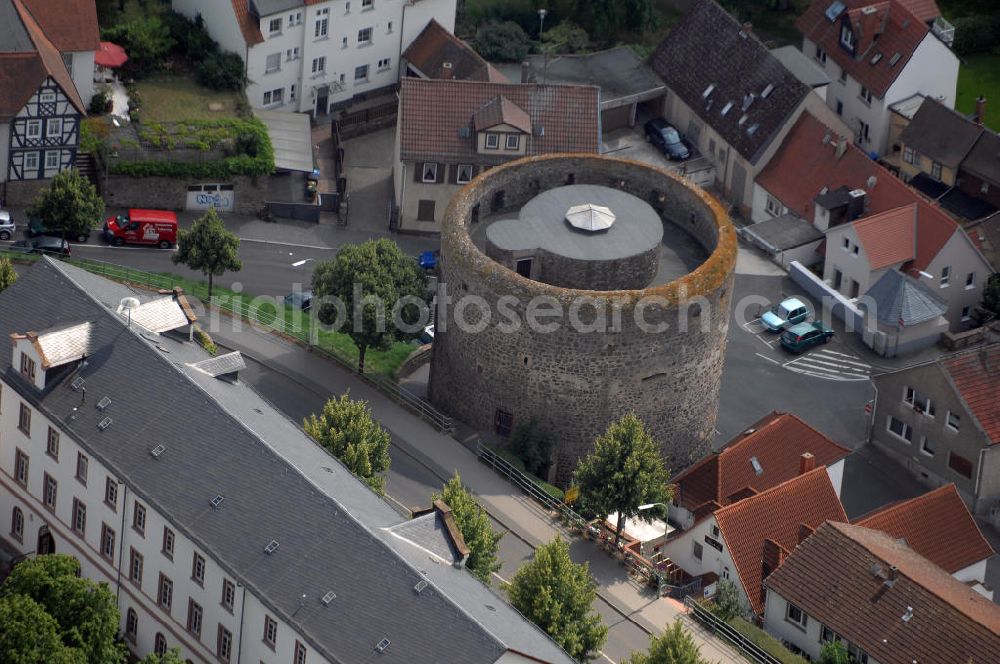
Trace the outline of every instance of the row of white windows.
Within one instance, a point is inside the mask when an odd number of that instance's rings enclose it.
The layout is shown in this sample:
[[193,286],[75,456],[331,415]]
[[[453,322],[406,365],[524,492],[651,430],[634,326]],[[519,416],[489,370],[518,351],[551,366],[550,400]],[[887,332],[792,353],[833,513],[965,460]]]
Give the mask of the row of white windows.
[[[286,103],[284,86],[263,92],[262,102],[264,106],[276,106]],[[354,84],[358,85],[368,82],[370,75],[370,68],[368,64],[355,67],[354,76]],[[314,77],[325,75],[326,65],[326,56],[312,60],[312,73]],[[391,68],[391,57],[378,60],[376,72],[380,73],[387,71]],[[297,98],[297,88],[295,84],[291,84],[287,101],[291,102]],[[345,74],[340,74],[339,79],[340,84],[345,82]]]
[[[869,660],[868,654],[858,647],[852,644],[831,629],[823,624],[820,635],[820,644],[831,641],[843,642],[848,653],[851,661],[857,664],[867,664]],[[800,608],[789,602],[786,605],[786,611],[785,620],[789,623],[802,631],[806,631],[809,619],[808,615]]]
[[[287,24],[282,16],[273,18],[268,21],[268,37],[274,37],[281,35],[284,26],[293,27],[300,25],[304,19],[301,11],[297,11],[289,14]],[[315,22],[315,37],[325,36],[328,24],[329,8],[325,8],[317,11]],[[374,0],[361,0],[361,5],[362,11],[366,11],[374,9]],[[345,2],[345,14],[349,14],[351,10],[351,1]]]
[[[85,541],[87,526],[87,505],[75,496],[72,503],[70,526],[75,534]],[[106,523],[101,522],[100,553],[113,567],[115,562],[117,532]],[[30,456],[19,448],[15,448],[13,479],[28,492]],[[42,502],[46,509],[55,514],[58,494],[58,483],[49,473],[43,473]],[[130,547],[128,579],[142,591],[144,557],[134,547]],[[173,581],[161,572],[159,576],[156,603],[169,614],[172,608]],[[200,639],[202,609],[193,599],[189,599],[186,629]],[[141,538],[146,539],[147,509],[136,499],[133,504],[132,528]],[[201,587],[205,586],[206,559],[195,550],[192,557],[191,579]],[[60,432],[49,425],[46,440],[46,454],[59,464],[60,450]],[[10,536],[19,543],[23,543],[25,519],[21,509],[15,505],[12,515]],[[161,554],[173,563],[176,535],[170,527],[163,526]],[[105,485],[105,505],[113,512],[117,512],[118,481],[107,475]],[[229,613],[233,612],[235,601],[235,584],[227,578],[223,578],[221,604]],[[76,458],[75,478],[86,488],[88,480],[89,458],[79,451]],[[30,439],[32,409],[21,401],[18,418],[18,429]],[[231,653],[231,633],[228,639],[223,638],[223,632],[228,632],[220,623],[216,654],[227,662]],[[277,638],[277,623],[269,616],[265,617],[264,642],[273,648]],[[25,377],[34,376],[35,362],[22,352],[20,370]],[[126,637],[134,642],[137,628],[134,612],[131,608],[126,625]],[[296,641],[295,664],[305,664],[306,648]]]
[[[919,393],[912,387],[904,385],[902,401],[924,415],[935,419],[936,412],[935,405],[931,399]],[[944,425],[947,430],[953,433],[959,432],[961,424],[961,416],[949,410],[947,410]]]
[[53,169],[57,169],[60,167],[62,151],[58,150],[53,151],[45,151],[41,153],[37,151],[24,152],[23,168],[26,170],[34,170],[39,167],[40,157],[44,153],[44,166],[46,170]]
[[[46,120],[45,129],[45,133],[46,137],[61,137],[63,132],[63,118],[50,118]],[[42,135],[42,120],[38,119],[34,119],[26,121],[26,130],[25,134],[27,138],[40,138]]]
[[[265,74],[275,73],[281,71],[282,59],[282,53],[278,52],[267,55],[265,63]],[[366,46],[372,44],[372,37],[373,29],[370,27],[359,30],[358,35],[358,46]],[[286,62],[297,61],[301,56],[301,52],[299,47],[295,47],[284,50],[284,59]],[[317,68],[317,63],[321,62],[325,63],[327,57],[323,56],[312,60],[312,73],[316,74],[324,68]],[[348,38],[343,36],[342,47],[347,49],[348,43]],[[389,62],[387,58],[385,62]]]
[[[891,415],[886,419],[886,430],[895,437],[909,445],[913,443],[913,429],[911,425]],[[967,479],[972,478],[973,465],[971,461],[949,450],[948,459],[948,466],[959,475]],[[919,448],[923,455],[932,458],[936,456],[938,449],[936,442],[926,436],[921,436]],[[949,412],[949,418],[955,417],[954,423],[957,427],[958,421],[957,416]],[[953,428],[948,424],[945,428]]]

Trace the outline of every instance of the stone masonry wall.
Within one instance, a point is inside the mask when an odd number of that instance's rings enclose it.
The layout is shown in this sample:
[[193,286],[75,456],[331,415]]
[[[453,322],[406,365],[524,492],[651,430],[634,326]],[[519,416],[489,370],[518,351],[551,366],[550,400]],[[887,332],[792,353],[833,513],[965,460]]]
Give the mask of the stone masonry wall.
[[[160,177],[137,178],[111,174],[104,179],[102,189],[107,206],[118,208],[130,208],[134,207],[160,209],[185,210],[188,185],[210,182],[187,179]],[[235,176],[227,179],[223,184],[233,184],[235,196],[234,213],[244,215],[256,215],[262,210],[266,202],[267,184],[268,180],[267,176],[252,178],[248,176]]]
[[[498,409],[513,415],[513,425],[534,419],[557,440],[555,482],[566,486],[579,458],[592,449],[593,441],[611,422],[634,409],[660,445],[668,465],[675,470],[708,450],[714,429],[736,254],[735,231],[721,206],[710,195],[672,174],[635,162],[581,155],[551,155],[514,161],[482,174],[452,200],[442,225],[442,282],[456,301],[465,295],[478,295],[492,307],[489,320],[478,330],[457,327],[455,306],[447,306],[440,295],[429,391],[433,403],[475,427],[494,428]],[[642,290],[597,291],[560,288],[524,278],[488,258],[473,245],[466,226],[476,205],[484,216],[516,209],[542,189],[564,185],[569,180],[618,188],[645,199],[667,219],[687,229],[712,255],[694,271],[671,283]],[[621,316],[618,328],[577,331],[565,316],[559,329],[551,333],[529,330],[523,323],[529,300],[542,295],[567,310],[574,306],[584,327],[595,322],[595,301]],[[508,308],[523,324],[513,332],[505,314],[494,306],[502,296],[513,296],[517,303]],[[469,305],[462,311],[465,321],[474,324],[486,318],[482,307]],[[640,312],[649,326],[666,322],[667,329],[653,333],[642,329],[635,319]]]
[[532,278],[543,283],[559,287],[604,291],[638,289],[645,287],[655,278],[659,265],[660,245],[645,252],[623,258],[603,261],[593,260],[579,260],[538,249],[530,252],[500,250],[487,239],[485,250],[488,256],[510,269],[515,270],[517,259],[529,254],[534,260]]
[[51,179],[43,179],[41,180],[10,180],[5,183],[6,189],[5,205],[12,207],[26,207],[30,205],[37,194],[43,189],[47,187],[51,184]]

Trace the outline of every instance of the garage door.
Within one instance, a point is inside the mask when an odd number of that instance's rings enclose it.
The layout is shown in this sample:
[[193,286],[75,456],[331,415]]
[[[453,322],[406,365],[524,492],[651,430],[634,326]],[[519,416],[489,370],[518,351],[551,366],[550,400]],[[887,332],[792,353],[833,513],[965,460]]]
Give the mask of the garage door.
[[197,184],[188,186],[187,193],[186,210],[203,210],[212,207],[219,211],[233,211],[235,199],[234,192],[234,186],[230,184]]
[[628,126],[632,105],[626,105],[619,107],[602,111],[602,132],[608,132]]

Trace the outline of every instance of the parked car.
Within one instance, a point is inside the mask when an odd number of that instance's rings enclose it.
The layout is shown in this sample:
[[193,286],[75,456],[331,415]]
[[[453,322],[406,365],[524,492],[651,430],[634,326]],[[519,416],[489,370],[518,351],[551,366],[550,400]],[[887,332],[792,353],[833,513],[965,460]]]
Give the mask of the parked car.
[[435,324],[432,323],[424,327],[424,328],[417,338],[420,344],[428,344],[433,343],[435,334]]
[[793,325],[806,321],[809,316],[809,309],[803,302],[796,298],[787,298],[761,315],[761,323],[771,332],[778,332]]
[[9,240],[14,234],[16,228],[9,211],[0,209],[0,240]]
[[418,260],[420,267],[426,271],[430,271],[435,269],[439,261],[440,253],[439,251],[425,251],[419,255]]
[[177,218],[174,212],[157,210],[141,209],[130,209],[127,215],[112,216],[105,221],[103,233],[106,240],[114,246],[121,246],[126,243],[137,244],[156,245],[164,249],[170,248],[176,243],[178,227]]
[[20,240],[15,242],[10,245],[9,250],[17,252],[28,253],[45,253],[66,256],[71,254],[70,246],[67,240],[53,237],[43,236],[29,240]]
[[[33,238],[43,236],[63,239],[64,233],[63,229],[51,229],[47,228],[42,220],[33,217],[28,220],[27,231],[28,236]],[[81,243],[87,242],[90,236],[90,231],[80,233],[75,236],[67,236],[67,239]]]
[[294,292],[284,296],[284,301],[285,305],[290,307],[299,308],[305,311],[309,311],[311,307],[311,300],[313,296],[313,292],[309,290]]
[[823,343],[827,343],[834,334],[833,330],[820,321],[815,321],[811,323],[800,323],[789,328],[782,333],[780,337],[781,345],[792,352],[800,353],[813,346]]
[[668,159],[675,160],[687,160],[691,155],[690,149],[676,129],[661,118],[655,118],[645,123],[645,134],[647,141],[659,148]]

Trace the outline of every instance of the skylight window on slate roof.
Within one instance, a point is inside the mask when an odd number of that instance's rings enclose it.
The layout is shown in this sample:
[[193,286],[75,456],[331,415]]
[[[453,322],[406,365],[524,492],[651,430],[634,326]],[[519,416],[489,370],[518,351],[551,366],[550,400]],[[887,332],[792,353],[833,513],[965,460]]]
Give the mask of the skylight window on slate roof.
[[337,597],[335,592],[331,590],[326,593],[322,598],[321,601],[324,605],[328,605]]
[[759,476],[763,473],[763,469],[757,457],[753,456],[750,460],[750,462],[754,470],[755,474]]
[[75,391],[78,391],[84,384],[86,379],[81,376],[76,377],[71,384],[71,388]]
[[870,64],[872,65],[876,65],[882,58],[883,57],[881,52],[876,52],[872,58],[871,57]]
[[714,84],[710,84],[704,91],[702,95],[704,98],[708,98],[714,90],[715,89],[715,85]]
[[388,648],[390,644],[390,639],[384,638],[377,643],[375,647],[376,651],[383,652]]
[[727,102],[720,112],[722,116],[724,116],[730,111],[733,106],[733,102]]
[[830,22],[835,22],[836,20],[847,6],[840,0],[836,0],[826,9],[825,15]]
[[769,83],[763,90],[761,94],[761,99],[765,99],[772,93],[774,89],[774,85]]
[[211,501],[211,506],[216,509],[219,509],[225,498],[221,495],[216,495]]
[[749,117],[745,114],[743,114],[740,118],[738,122],[738,125],[742,126],[746,121]]
[[166,447],[162,444],[157,444],[150,452],[151,456],[155,458],[159,458],[161,454],[165,451]]
[[112,423],[112,418],[106,416],[98,425],[99,430],[103,431],[110,427]]
[[96,406],[99,410],[103,411],[104,410],[111,405],[112,401],[111,401],[110,397],[104,396],[99,401]]
[[428,581],[421,579],[414,587],[415,592],[419,594],[428,586]]
[[890,57],[889,64],[891,66],[895,66],[901,58],[901,53],[899,52],[895,52],[891,58]]
[[757,131],[759,128],[759,124],[755,123],[749,126],[747,130],[747,135],[752,137]]
[[279,543],[277,540],[271,540],[268,544],[264,549],[264,553],[270,554],[277,550]]
[[755,94],[751,92],[746,94],[743,100],[741,110],[745,112],[752,104],[756,98]]

